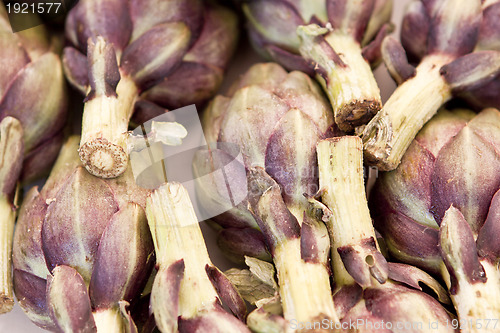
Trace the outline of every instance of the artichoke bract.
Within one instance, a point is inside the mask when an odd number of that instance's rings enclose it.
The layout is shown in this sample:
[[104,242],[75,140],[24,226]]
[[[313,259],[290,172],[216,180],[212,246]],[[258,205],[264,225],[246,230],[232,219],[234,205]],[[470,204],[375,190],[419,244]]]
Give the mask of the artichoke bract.
[[459,92],[482,86],[495,75],[500,72],[500,52],[492,51],[473,51],[479,41],[479,35],[483,11],[480,0],[446,0],[442,1],[417,1],[410,3],[402,23],[401,43],[392,37],[386,37],[382,44],[382,56],[390,73],[399,85],[381,110],[367,125],[362,132],[366,161],[384,171],[395,169],[415,136],[422,127],[437,111],[441,106]]
[[[296,71],[288,73],[276,63],[253,65],[230,89],[228,96],[218,96],[209,104],[203,119],[206,138],[208,143],[216,141],[239,146],[247,173],[246,179],[242,179],[230,168],[224,168],[231,154],[221,149],[201,150],[193,165],[197,174],[214,176],[200,178],[198,195],[205,208],[210,209],[217,205],[231,206],[231,194],[227,190],[239,184],[249,187],[247,198],[213,220],[223,229],[219,234],[219,242],[226,251],[232,251],[235,256],[247,255],[267,259],[271,256],[276,266],[285,320],[309,321],[325,319],[336,320],[327,268],[328,250],[328,235],[323,223],[314,219],[309,212],[311,206],[303,193],[315,193],[318,187],[315,146],[320,139],[334,135],[335,129],[332,111],[319,86],[304,73]],[[224,178],[218,177],[215,170],[224,169]]]
[[460,320],[468,323],[466,328],[472,332],[485,330],[493,332],[499,329],[492,322],[487,328],[484,319],[499,318],[500,310],[498,304],[500,277],[497,264],[500,257],[498,249],[499,207],[500,173],[500,111],[490,108],[476,114],[468,110],[456,110],[452,112],[443,109],[422,129],[411,144],[400,165],[396,170],[384,174],[376,183],[371,201],[371,205],[376,228],[382,233],[393,256],[399,260],[419,266],[430,272],[441,275],[448,284]]
[[[400,331],[425,332],[431,329],[441,332],[454,332],[454,328],[450,325],[451,319],[445,309],[432,297],[422,292],[421,283],[433,290],[441,302],[450,302],[446,292],[431,276],[414,267],[401,264],[388,263],[379,250],[369,212],[363,183],[362,142],[360,138],[345,136],[320,141],[318,146],[319,184],[322,203],[317,202],[330,233],[333,274],[335,282],[334,302],[341,321],[337,326],[345,329],[353,327],[362,332],[389,332]],[[430,328],[430,323],[435,323],[436,327]]]
[[243,10],[248,20],[250,38],[258,51],[265,56],[278,62],[289,70],[300,70],[316,77],[323,87],[330,100],[335,115],[334,119],[341,130],[348,131],[365,124],[376,114],[381,107],[380,92],[369,64],[377,64],[380,59],[380,45],[384,37],[391,29],[389,22],[392,9],[392,0],[374,0],[352,1],[346,0],[278,1],[250,0],[243,3]]
[[[154,190],[148,198],[146,210],[149,224],[155,245],[158,269],[151,292],[151,309],[158,327],[163,332],[196,332],[201,331],[226,332],[250,332],[243,322],[246,315],[246,305],[236,289],[222,272],[211,263],[198,220],[186,189],[180,183],[166,183]],[[221,305],[226,305],[238,318],[230,314]]]
[[198,0],[180,1],[136,0],[132,1],[120,0],[82,0],[70,11],[66,23],[66,35],[72,45],[64,49],[64,63],[66,75],[70,83],[86,95],[82,127],[82,137],[79,151],[82,161],[89,172],[100,177],[109,178],[119,176],[127,168],[126,134],[135,103],[140,99],[149,100],[168,108],[175,108],[195,103],[201,104],[214,94],[222,80],[222,74],[236,45],[238,28],[235,15],[227,9]]
[[127,172],[120,177],[110,180],[104,180],[90,175],[81,164],[77,151],[80,138],[73,135],[64,145],[49,178],[40,192],[36,186],[28,192],[19,212],[13,247],[14,291],[21,307],[32,321],[40,327],[59,332],[79,331],[92,332],[121,332],[135,328],[127,309],[127,304],[135,299],[144,288],[154,263],[154,249],[145,214],[146,198],[149,192],[136,186],[131,172]]
[[[66,88],[61,61],[55,51],[51,40],[43,25],[39,25],[33,28],[13,33],[4,5],[0,3],[0,67],[2,71],[0,79],[0,119],[10,116],[19,120],[24,130],[24,162],[21,176],[23,180],[27,182],[39,177],[48,170],[56,158],[63,140],[62,129],[66,121],[66,111],[67,103]],[[27,14],[18,14],[26,21],[40,22],[38,16]],[[12,14],[14,20],[15,14]]]

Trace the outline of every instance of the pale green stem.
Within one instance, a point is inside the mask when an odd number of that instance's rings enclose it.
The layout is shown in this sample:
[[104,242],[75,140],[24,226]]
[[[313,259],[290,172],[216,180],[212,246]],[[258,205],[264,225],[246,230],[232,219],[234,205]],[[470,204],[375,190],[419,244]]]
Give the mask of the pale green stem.
[[181,184],[173,183],[167,183],[154,191],[148,199],[146,211],[150,228],[152,234],[156,252],[158,265],[164,268],[182,258],[185,262],[184,277],[181,282],[179,297],[179,316],[186,318],[191,318],[203,311],[210,309],[218,297],[217,293],[207,275],[205,269],[206,265],[213,266],[210,260],[199,224],[187,191]]
[[382,109],[365,127],[362,134],[365,152],[365,159],[369,164],[377,166],[380,170],[387,171],[395,169],[399,164],[402,157],[418,132],[424,125],[437,111],[442,105],[452,97],[450,88],[440,73],[440,68],[453,60],[453,57],[444,55],[429,55],[423,59],[416,70],[416,75],[398,86]]
[[[333,273],[338,288],[344,285],[355,284],[354,280],[346,270],[337,249],[347,246],[351,246],[361,253],[365,252],[362,246],[363,242],[371,238],[376,239],[368,207],[363,178],[362,145],[360,138],[352,136],[347,136],[320,141],[317,147],[319,171],[319,182],[323,203],[332,211],[326,223],[330,233]],[[373,265],[371,254],[367,254],[366,263],[369,266]]]

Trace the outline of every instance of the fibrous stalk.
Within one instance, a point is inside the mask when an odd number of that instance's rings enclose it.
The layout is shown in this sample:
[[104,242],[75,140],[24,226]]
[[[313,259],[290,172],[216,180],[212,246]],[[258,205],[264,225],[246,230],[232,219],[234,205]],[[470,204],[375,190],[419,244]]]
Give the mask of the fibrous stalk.
[[91,88],[86,100],[82,122],[82,131],[79,152],[81,160],[88,171],[96,176],[104,178],[113,178],[122,174],[126,169],[128,162],[128,156],[126,143],[127,137],[128,124],[133,111],[135,101],[138,95],[138,89],[131,77],[123,73],[118,69],[116,56],[112,46],[106,43],[100,36],[94,44],[89,41],[89,55]]
[[294,320],[298,322],[321,322],[321,320],[326,318],[334,321],[338,321],[333,302],[328,272],[323,264],[305,262],[301,257],[300,244],[300,239],[292,239],[284,242],[276,247],[274,255],[274,262],[276,266],[279,285],[279,290],[285,318],[289,321]]
[[397,88],[377,115],[367,124],[362,133],[362,137],[365,153],[365,160],[371,165],[377,166],[380,170],[387,171],[395,169],[399,164],[403,155],[418,132],[423,126],[452,95],[451,90],[440,72],[440,68],[454,59],[450,56],[437,54],[430,55],[423,59],[416,70],[416,75],[403,83]]
[[367,203],[363,178],[362,145],[360,138],[352,136],[347,136],[323,140],[317,146],[319,169],[320,192],[324,203],[330,211],[326,222],[330,235],[334,276],[338,288],[356,282],[363,286],[370,286],[374,277],[379,283],[384,283],[387,278],[387,263],[378,249],[375,232],[371,220]]
[[301,39],[301,45],[299,49],[303,57],[307,59],[314,68],[317,74],[317,78],[323,87],[329,99],[334,111],[335,121],[341,130],[350,131],[356,127],[367,123],[381,108],[381,102],[380,91],[372,71],[370,65],[363,57],[360,44],[352,36],[339,31],[330,31],[326,28],[321,28],[316,25],[300,26],[297,31]]

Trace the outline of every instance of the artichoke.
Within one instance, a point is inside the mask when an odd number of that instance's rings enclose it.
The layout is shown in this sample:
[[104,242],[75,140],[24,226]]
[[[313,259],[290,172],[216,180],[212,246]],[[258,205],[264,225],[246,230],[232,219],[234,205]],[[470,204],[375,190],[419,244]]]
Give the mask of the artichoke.
[[248,0],[243,3],[243,10],[248,20],[250,38],[258,51],[265,56],[280,63],[289,70],[301,70],[316,77],[323,87],[330,100],[335,115],[334,119],[341,130],[348,131],[367,123],[381,108],[380,92],[369,64],[377,64],[380,59],[380,45],[383,38],[391,29],[391,25],[387,23],[390,19],[392,8],[392,0],[348,0],[280,1]]
[[17,194],[16,187],[19,176],[21,171],[23,159],[23,132],[21,124],[17,119],[10,117],[5,117],[0,123],[0,182],[1,186],[0,205],[1,215],[0,242],[0,313],[10,312],[14,304],[12,281],[11,257],[12,247],[12,239],[16,214],[15,206]]
[[[453,332],[450,317],[444,308],[433,298],[422,292],[421,284],[426,285],[438,295],[440,301],[445,302],[449,301],[446,291],[432,277],[415,267],[400,264],[388,263],[379,251],[369,212],[363,185],[362,143],[360,138],[345,136],[321,141],[318,145],[319,180],[322,203],[317,202],[330,233],[333,274],[335,282],[335,291],[334,300],[337,312],[341,320],[338,326],[345,329],[351,327],[351,323],[356,323],[355,327],[361,332],[377,332],[381,330],[392,332],[409,330],[413,332],[425,332],[431,329],[440,332]],[[431,328],[429,323],[435,323],[436,327]]]
[[[461,0],[423,1],[411,2],[403,21],[401,33],[401,44],[392,37],[386,37],[382,44],[382,56],[390,73],[399,84],[382,109],[362,131],[366,161],[382,170],[393,170],[400,162],[403,155],[417,133],[445,102],[451,99],[454,94],[482,86],[500,71],[500,51],[473,51],[479,42],[479,36],[483,11],[480,0]],[[411,63],[419,63],[416,68]]]
[[422,129],[411,144],[400,165],[396,170],[386,173],[377,181],[370,204],[374,215],[375,225],[385,238],[388,248],[396,259],[419,266],[432,273],[440,274],[447,283],[461,323],[467,323],[466,331],[498,331],[492,322],[487,328],[485,320],[499,318],[500,310],[498,300],[500,289],[498,238],[496,231],[499,225],[500,197],[500,111],[490,108],[476,114],[468,110],[458,110],[451,112],[443,109]]
[[[66,121],[66,109],[67,99],[65,82],[61,62],[52,42],[45,28],[41,25],[13,34],[4,5],[0,3],[0,66],[2,73],[0,80],[0,119],[10,116],[19,120],[24,130],[24,160],[21,178],[27,182],[39,177],[48,170],[56,158],[63,140],[62,129]],[[40,22],[38,16],[26,14],[18,14],[27,22],[31,21],[33,26]],[[17,16],[12,13],[12,20]]]
[[127,303],[131,302],[139,295],[147,281],[154,262],[152,237],[149,232],[144,210],[148,191],[136,187],[131,171],[113,180],[103,180],[90,175],[81,164],[77,152],[79,137],[73,136],[64,145],[49,178],[41,190],[34,186],[28,193],[20,209],[13,245],[14,290],[20,305],[30,319],[40,327],[59,332],[85,331],[120,332],[134,330],[134,325],[127,310]]
[[[99,177],[110,178],[120,175],[127,168],[126,134],[134,106],[140,99],[155,102],[164,107],[173,108],[194,103],[200,104],[213,95],[221,82],[223,72],[235,47],[237,34],[237,24],[235,15],[227,9],[208,4],[200,0],[179,0],[164,2],[156,0],[104,0],[82,0],[70,11],[66,23],[66,35],[72,45],[64,49],[64,63],[66,75],[71,84],[86,95],[82,126],[82,134],[79,152],[83,163],[89,172]],[[102,18],[102,13],[106,13],[106,19]]]
[[213,220],[220,225],[219,242],[225,250],[233,250],[233,255],[240,258],[245,255],[267,259],[271,256],[276,266],[285,319],[289,322],[293,320],[304,321],[327,319],[336,320],[327,268],[328,250],[328,235],[323,223],[314,219],[309,212],[311,206],[303,193],[315,193],[318,187],[315,146],[319,139],[334,135],[334,124],[332,112],[320,89],[306,74],[296,71],[288,73],[276,63],[253,65],[232,87],[227,96],[217,96],[209,105],[203,118],[205,134],[208,144],[215,141],[239,146],[247,173],[246,179],[241,179],[232,168],[224,168],[225,178],[220,178],[215,171],[224,167],[231,153],[221,148],[200,151],[194,164],[197,175],[211,175],[211,177],[197,177],[200,200],[207,210],[219,206],[232,207],[232,188],[248,187],[248,196],[244,200]]
[[[201,332],[205,331],[222,332],[250,332],[241,320],[245,320],[246,312],[246,305],[236,289],[222,272],[211,263],[202,235],[198,220],[186,189],[178,183],[166,183],[153,191],[147,200],[146,211],[156,250],[158,271],[151,292],[151,309],[154,315],[158,328],[163,332]],[[223,302],[238,318],[231,315],[221,306]]]

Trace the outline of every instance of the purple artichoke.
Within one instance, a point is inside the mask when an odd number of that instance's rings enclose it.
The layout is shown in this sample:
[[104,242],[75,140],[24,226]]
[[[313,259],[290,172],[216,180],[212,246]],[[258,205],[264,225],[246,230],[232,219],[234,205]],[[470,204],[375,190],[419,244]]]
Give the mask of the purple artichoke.
[[[19,32],[13,34],[4,5],[0,4],[0,66],[2,72],[0,79],[0,119],[10,116],[19,120],[24,130],[24,163],[21,177],[26,183],[46,173],[56,158],[63,140],[62,129],[66,121],[66,106],[67,102],[66,89],[61,62],[58,56],[55,52],[53,43],[43,25]],[[23,20],[36,22],[39,18],[33,15],[21,14]]]
[[377,182],[372,196],[371,205],[376,227],[383,235],[390,251],[396,259],[419,266],[432,273],[441,274],[447,282],[461,322],[467,321],[471,332],[482,331],[494,332],[498,330],[491,322],[488,328],[484,319],[499,318],[500,310],[497,299],[500,289],[500,274],[497,263],[500,258],[497,230],[500,226],[500,112],[493,108],[484,110],[477,115],[467,110],[448,111],[443,109],[422,129],[411,144],[400,165],[396,170],[383,174]]
[[220,225],[219,242],[226,251],[231,251],[237,256],[247,255],[267,259],[270,254],[276,266],[285,319],[289,322],[293,320],[306,321],[336,318],[332,299],[327,265],[328,251],[327,231],[323,223],[315,219],[310,212],[311,206],[303,193],[316,193],[318,186],[315,145],[320,139],[334,135],[334,124],[332,112],[319,87],[305,74],[297,71],[288,73],[279,65],[270,63],[253,65],[231,88],[227,96],[217,96],[208,107],[204,116],[204,129],[208,144],[218,141],[220,145],[227,143],[240,147],[247,175],[242,178],[230,168],[225,169],[225,178],[219,178],[214,170],[223,169],[231,154],[222,148],[200,151],[194,164],[197,175],[211,175],[211,177],[200,177],[198,196],[207,210],[217,205],[231,207],[231,196],[227,189],[248,187],[248,197],[223,214],[213,219]]
[[110,178],[120,175],[127,168],[126,134],[135,103],[141,99],[152,101],[168,108],[175,108],[195,103],[201,104],[215,93],[222,80],[222,75],[235,47],[238,29],[235,15],[227,9],[197,0],[179,0],[164,2],[156,0],[103,0],[81,0],[69,13],[66,23],[66,35],[73,46],[64,49],[64,62],[66,75],[71,84],[87,95],[83,118],[80,156],[87,170],[96,176]]
[[[431,118],[444,103],[460,92],[479,87],[485,84],[500,72],[500,52],[492,51],[473,51],[480,43],[479,37],[483,14],[486,14],[487,8],[481,8],[481,0],[459,0],[425,1],[413,1],[409,6],[402,24],[401,44],[392,37],[385,38],[382,44],[382,54],[388,70],[399,85],[381,110],[362,131],[366,162],[386,171],[396,168],[412,140],[425,123]],[[410,63],[418,63],[416,68]]]
[[78,331],[87,332],[118,332],[135,328],[126,308],[127,303],[132,302],[139,295],[148,279],[154,262],[153,245],[144,210],[148,192],[137,187],[130,171],[118,178],[106,181],[90,175],[81,164],[77,154],[79,137],[71,137],[63,147],[49,178],[40,192],[35,186],[27,194],[19,213],[13,248],[14,288],[19,304],[31,320],[40,327],[58,332]]
[[381,108],[380,92],[369,64],[378,64],[380,59],[380,45],[384,37],[391,29],[391,25],[387,23],[390,19],[392,8],[392,0],[373,0],[353,1],[347,0],[281,1],[249,0],[243,2],[243,10],[248,20],[249,32],[252,41],[257,50],[266,57],[278,62],[289,70],[300,70],[316,77],[323,87],[333,108],[335,121],[341,130],[349,131],[368,122]]

